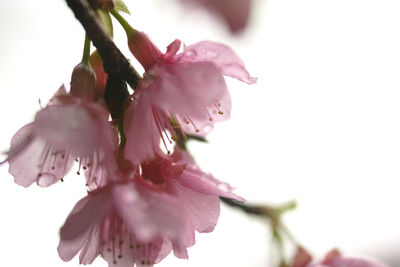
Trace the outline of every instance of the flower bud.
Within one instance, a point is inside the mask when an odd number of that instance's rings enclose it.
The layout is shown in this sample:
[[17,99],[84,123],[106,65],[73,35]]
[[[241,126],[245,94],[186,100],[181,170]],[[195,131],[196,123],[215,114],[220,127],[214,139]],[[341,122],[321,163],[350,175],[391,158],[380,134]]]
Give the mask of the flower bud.
[[128,39],[128,45],[130,50],[134,56],[140,63],[144,68],[147,72],[158,60],[162,54],[158,48],[152,42],[145,33],[137,31],[132,29],[129,33],[127,31]]
[[304,247],[298,246],[297,251],[292,262],[291,267],[306,267],[312,260],[312,258],[308,251],[303,248]]
[[96,74],[90,66],[80,63],[74,69],[71,76],[71,87],[70,91],[71,95],[85,100],[92,101],[95,99]]
[[89,61],[90,59],[90,64],[92,68],[95,73],[96,78],[95,93],[96,99],[103,99],[104,97],[104,93],[106,85],[108,74],[104,71],[103,61],[98,51],[96,49],[91,55]]

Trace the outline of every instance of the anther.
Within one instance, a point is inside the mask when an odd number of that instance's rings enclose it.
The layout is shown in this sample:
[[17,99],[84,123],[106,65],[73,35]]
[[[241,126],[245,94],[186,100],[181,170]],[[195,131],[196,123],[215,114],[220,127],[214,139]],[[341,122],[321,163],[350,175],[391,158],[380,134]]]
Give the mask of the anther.
[[62,178],[59,179],[61,180],[59,181],[64,182],[64,179]]

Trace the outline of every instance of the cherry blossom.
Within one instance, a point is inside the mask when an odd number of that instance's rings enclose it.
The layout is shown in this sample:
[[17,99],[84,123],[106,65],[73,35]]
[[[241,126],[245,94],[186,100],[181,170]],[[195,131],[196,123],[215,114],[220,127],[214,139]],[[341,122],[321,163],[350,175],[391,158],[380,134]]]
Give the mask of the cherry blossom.
[[107,166],[108,171],[112,169],[113,160],[107,155],[112,155],[117,147],[117,139],[115,131],[108,122],[108,113],[97,103],[86,101],[66,93],[65,88],[61,87],[52,99],[49,105],[37,113],[33,122],[24,126],[13,136],[8,154],[9,171],[17,184],[27,187],[36,181],[39,186],[48,186],[62,179],[70,170],[75,159],[79,162],[78,173],[83,170],[86,176],[88,186],[92,189],[104,183],[102,174]]
[[180,40],[176,40],[168,46],[166,54],[162,54],[158,49],[147,37],[144,33],[134,31],[132,34],[128,34],[131,51],[145,69],[144,77],[132,97],[133,101],[126,114],[125,121],[125,131],[128,137],[126,148],[126,157],[136,165],[161,153],[159,145],[161,139],[166,147],[175,137],[176,131],[200,135],[204,135],[212,129],[214,122],[227,120],[230,116],[231,101],[227,86],[223,76],[230,76],[250,84],[256,82],[255,78],[251,77],[245,68],[243,63],[229,47],[221,44],[205,41],[186,47],[182,53],[177,54],[181,44]]
[[186,161],[189,157],[177,150],[174,154],[166,158],[159,157],[141,166],[141,172],[133,171],[121,175],[119,182],[110,183],[102,188],[89,193],[87,197],[78,202],[66,221],[60,232],[61,239],[58,250],[61,258],[66,261],[71,260],[80,250],[80,262],[84,264],[91,264],[97,255],[101,254],[105,260],[118,266],[151,266],[166,256],[173,250],[175,255],[180,258],[187,258],[187,248],[195,244],[195,230],[199,232],[211,232],[216,225],[219,215],[219,196],[233,198],[239,201],[244,200],[232,193],[229,185],[219,182],[210,175],[205,174],[192,164],[188,163],[183,164],[182,160]]

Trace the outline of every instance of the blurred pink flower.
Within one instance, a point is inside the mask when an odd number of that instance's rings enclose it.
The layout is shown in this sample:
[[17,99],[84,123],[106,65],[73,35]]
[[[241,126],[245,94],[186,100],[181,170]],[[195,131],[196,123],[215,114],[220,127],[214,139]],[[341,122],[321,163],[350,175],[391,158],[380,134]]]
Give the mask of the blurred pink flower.
[[187,248],[195,243],[195,230],[199,232],[209,232],[213,230],[218,220],[220,204],[219,196],[229,197],[240,201],[244,200],[231,192],[229,185],[221,183],[209,175],[205,174],[192,164],[182,164],[181,160],[189,158],[178,151],[172,155],[166,158],[159,157],[142,165],[141,174],[137,172],[133,175],[133,179],[125,176],[119,183],[110,184],[103,188],[90,193],[76,205],[60,231],[61,239],[58,250],[61,258],[66,261],[70,260],[80,251],[80,263],[89,264],[100,254],[110,263],[114,262],[118,266],[151,266],[169,254],[173,250],[175,255],[180,258],[187,258]]
[[131,51],[144,67],[146,71],[144,76],[133,96],[133,102],[126,113],[125,122],[125,131],[128,138],[125,151],[127,158],[136,164],[150,159],[161,152],[159,145],[161,138],[166,148],[168,142],[172,143],[170,136],[175,136],[175,130],[200,135],[204,135],[211,130],[214,122],[226,120],[230,117],[231,101],[223,75],[230,76],[250,84],[256,82],[255,78],[251,77],[245,68],[243,63],[229,47],[221,44],[205,41],[186,47],[182,53],[177,54],[181,44],[180,40],[176,40],[168,46],[166,54],[162,54],[143,33],[134,31],[129,41]]
[[[12,137],[10,149],[8,153],[9,171],[17,184],[27,187],[36,181],[39,186],[48,186],[63,178],[70,169],[75,158],[79,161],[79,172],[82,166],[87,177],[87,182],[93,189],[100,181],[94,174],[99,172],[104,164],[112,163],[112,158],[108,156],[113,154],[116,147],[116,134],[114,129],[109,125],[107,112],[94,102],[86,102],[66,94],[64,87],[61,87],[48,106],[37,113],[33,122],[24,126]],[[106,168],[111,170],[110,165]]]
[[310,263],[311,259],[309,256],[306,260],[301,260],[305,258],[298,255],[309,255],[305,250],[299,250],[297,255],[297,261],[295,260],[292,266],[303,267],[362,267],[388,267],[387,265],[374,259],[361,258],[357,257],[350,257],[342,256],[340,252],[336,248],[327,253],[325,257],[321,262],[317,263]]
[[185,4],[190,4],[201,5],[207,9],[211,12],[222,18],[227,24],[232,32],[235,33],[242,31],[246,26],[248,22],[251,8],[252,0],[180,0]]

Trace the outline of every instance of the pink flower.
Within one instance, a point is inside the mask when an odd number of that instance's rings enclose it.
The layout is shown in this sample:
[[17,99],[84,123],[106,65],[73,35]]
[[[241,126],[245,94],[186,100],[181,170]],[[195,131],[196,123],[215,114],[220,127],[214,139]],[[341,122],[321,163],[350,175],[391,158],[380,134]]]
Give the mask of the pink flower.
[[177,54],[180,47],[181,42],[176,40],[168,46],[166,54],[162,54],[143,33],[135,31],[130,35],[128,34],[131,51],[144,67],[146,71],[133,96],[133,102],[126,113],[125,122],[125,131],[128,138],[125,151],[126,157],[135,164],[148,160],[161,153],[159,145],[161,139],[166,146],[175,136],[175,131],[179,131],[203,135],[210,131],[214,122],[226,120],[230,117],[231,101],[223,75],[231,76],[247,83],[253,83],[257,80],[250,76],[246,70],[243,63],[234,53],[231,49],[224,45],[211,42],[202,42],[186,47],[183,53]]
[[[104,183],[101,173],[106,164],[111,164],[113,159],[108,156],[113,154],[116,147],[116,134],[114,129],[108,124],[108,113],[96,103],[84,101],[66,94],[64,87],[61,87],[48,106],[37,113],[33,122],[24,126],[12,137],[10,149],[8,153],[9,171],[17,184],[27,187],[36,181],[39,186],[48,186],[63,178],[70,169],[75,158],[79,161],[79,172],[82,166],[86,175],[89,188],[93,188]],[[111,165],[106,168],[112,170]]]
[[217,224],[220,210],[220,196],[234,199],[243,202],[242,198],[232,193],[232,189],[228,184],[218,181],[209,174],[204,173],[194,164],[193,160],[187,152],[180,151],[176,148],[174,154],[168,157],[159,157],[155,160],[142,164],[142,177],[157,190],[164,191],[178,199],[184,208],[182,211],[190,220],[192,226],[186,236],[193,235],[194,229],[200,232],[211,232]]
[[319,264],[313,265],[311,266],[320,267],[389,267],[383,263],[373,259],[368,259],[352,257],[345,257],[341,255],[338,250],[333,249],[335,250],[330,251],[325,257],[325,259]]
[[252,1],[250,0],[181,0],[186,4],[196,4],[201,5],[207,9],[211,12],[222,18],[227,24],[232,32],[235,33],[242,31],[246,26],[248,22]]
[[334,249],[327,253],[325,257],[321,262],[317,263],[310,263],[312,259],[308,252],[301,248],[300,248],[297,253],[292,266],[295,267],[355,267],[389,267],[386,265],[376,260],[372,259],[368,259],[352,257],[348,257],[342,256],[338,250]]
[[61,239],[58,248],[59,255],[65,261],[70,261],[80,250],[80,264],[91,264],[99,253],[109,264],[113,263],[117,266],[151,266],[166,256],[173,249],[176,255],[183,258],[187,257],[185,242],[186,237],[181,234],[185,224],[180,212],[181,208],[179,202],[167,194],[152,190],[147,184],[136,181],[129,181],[124,183],[112,184],[93,192],[77,203],[61,229],[60,234]]
[[178,258],[187,258],[187,248],[195,243],[194,231],[203,232],[209,232],[213,230],[219,217],[219,196],[229,197],[242,201],[240,197],[233,194],[230,187],[203,173],[192,164],[181,164],[180,160],[189,158],[177,152],[166,158],[159,157],[142,165],[141,174],[135,173],[133,179],[126,177],[124,182],[110,184],[103,188],[90,193],[76,205],[61,230],[61,240],[58,250],[61,258],[66,261],[71,260],[80,250],[80,262],[84,264],[90,264],[100,253],[109,264],[113,262],[120,266],[151,266],[169,254],[172,249]]

